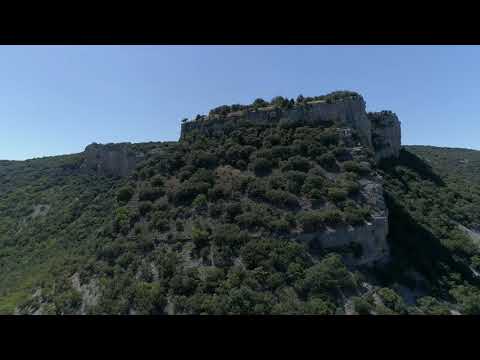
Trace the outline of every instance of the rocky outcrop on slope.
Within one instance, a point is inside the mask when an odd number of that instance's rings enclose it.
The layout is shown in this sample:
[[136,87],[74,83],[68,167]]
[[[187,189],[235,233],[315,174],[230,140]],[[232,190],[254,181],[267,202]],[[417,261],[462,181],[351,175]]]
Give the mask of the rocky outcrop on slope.
[[106,144],[107,145],[93,143],[85,147],[83,168],[95,171],[97,174],[109,176],[121,177],[129,175],[139,161],[143,158],[143,154],[136,153],[132,151],[128,143]]
[[383,112],[368,113],[368,116],[371,122],[372,128],[372,144],[374,149],[376,161],[380,161],[382,159],[399,156],[401,145],[401,131],[400,122],[395,114],[389,111],[381,111]]
[[361,180],[362,189],[361,192],[367,203],[373,211],[371,221],[359,226],[349,226],[333,229],[328,229],[320,232],[300,235],[298,240],[312,242],[317,246],[328,249],[356,246],[362,250],[355,256],[349,255],[344,260],[351,265],[368,265],[381,264],[387,262],[389,258],[390,249],[387,241],[388,229],[388,210],[385,203],[383,193],[383,187],[380,179],[372,180]]

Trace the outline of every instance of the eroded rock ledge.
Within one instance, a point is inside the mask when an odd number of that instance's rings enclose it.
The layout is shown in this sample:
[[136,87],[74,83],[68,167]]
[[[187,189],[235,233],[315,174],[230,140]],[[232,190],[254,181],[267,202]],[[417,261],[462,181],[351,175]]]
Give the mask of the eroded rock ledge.
[[92,143],[85,148],[84,155],[84,161],[82,168],[95,171],[98,175],[121,177],[129,175],[139,161],[143,158],[143,154],[134,152],[130,147],[130,143],[102,144]]

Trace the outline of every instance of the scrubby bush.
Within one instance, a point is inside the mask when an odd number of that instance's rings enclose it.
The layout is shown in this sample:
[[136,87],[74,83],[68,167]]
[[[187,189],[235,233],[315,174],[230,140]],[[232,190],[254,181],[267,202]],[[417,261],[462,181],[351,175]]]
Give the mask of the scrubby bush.
[[142,201],[154,201],[163,195],[164,193],[161,189],[155,188],[150,187],[152,186],[145,185],[140,189],[139,194],[139,200]]
[[297,194],[299,195],[306,180],[307,176],[304,172],[297,171],[291,170],[293,171],[289,171],[286,173],[287,183],[287,189],[292,193]]
[[296,170],[294,171],[308,172],[311,167],[311,163],[310,162],[307,158],[300,156],[296,155],[298,156],[291,157],[283,167],[282,171]]
[[203,248],[209,244],[210,240],[210,232],[199,224],[195,224],[192,229],[192,240],[196,249],[199,250]]
[[125,203],[129,201],[132,197],[134,193],[134,189],[130,186],[122,186],[124,187],[120,188],[117,194],[117,200],[122,203]]
[[208,198],[213,201],[215,201],[221,199],[226,199],[230,196],[231,190],[224,184],[215,184],[214,187],[209,190],[208,191]]
[[342,223],[343,221],[343,215],[341,211],[337,210],[325,210],[321,212],[321,213],[324,223],[330,226],[336,226]]
[[270,227],[273,232],[284,234],[289,232],[291,226],[288,221],[283,218],[279,219],[277,219],[271,222]]
[[149,201],[143,201],[139,203],[139,211],[142,216],[144,216],[148,213],[153,209],[152,203]]
[[356,161],[352,160],[348,160],[350,161],[346,161],[342,164],[345,170],[349,172],[353,172],[358,174],[361,175],[368,175],[371,171],[370,165],[368,163],[364,162],[360,163]]
[[348,195],[348,194],[345,190],[338,188],[330,188],[327,193],[330,201],[337,203],[341,202],[347,199]]
[[226,221],[230,222],[234,221],[235,217],[241,214],[242,212],[242,208],[240,203],[236,202],[235,203],[231,203],[226,206],[225,209]]
[[160,175],[154,175],[150,181],[152,186],[155,187],[163,187],[164,183],[164,180],[162,176]]
[[197,195],[192,203],[192,207],[196,209],[201,209],[206,208],[207,204],[207,198],[205,194],[201,194]]
[[264,100],[260,98],[257,98],[252,104],[253,107],[256,108],[265,107],[269,105],[269,103]]
[[280,190],[275,190],[271,189],[266,192],[265,197],[267,201],[276,206],[290,209],[299,207],[299,203],[297,198],[293,195],[287,192]]
[[252,167],[253,170],[257,176],[264,176],[269,174],[272,170],[273,165],[271,161],[265,158],[258,158],[253,162]]
[[323,229],[324,225],[324,218],[321,212],[317,211],[310,211],[304,212],[299,214],[297,218],[298,222],[302,227],[304,232],[309,233],[319,231]]
[[325,181],[323,177],[309,173],[306,178],[303,186],[302,187],[302,193],[307,194],[311,193],[312,190],[322,190],[323,187],[325,183]]
[[361,188],[360,184],[358,182],[349,180],[346,180],[341,183],[342,188],[344,188],[348,195],[353,195],[358,194]]
[[344,215],[346,223],[354,226],[355,225],[360,225],[364,224],[365,218],[365,212],[360,209],[359,209],[352,207],[346,207],[344,210]]
[[426,296],[417,300],[417,305],[420,310],[423,314],[430,315],[450,315],[450,312],[447,306],[438,301],[435,297]]
[[342,261],[340,256],[335,254],[327,256],[319,263],[307,269],[305,273],[305,279],[303,283],[303,290],[312,295],[318,294],[322,294],[326,292],[330,292],[336,289],[348,288],[353,286],[352,278],[350,274]]
[[191,164],[197,168],[205,168],[209,169],[214,168],[217,164],[217,158],[215,154],[209,152],[203,151],[198,151],[194,153],[193,152],[191,160]]
[[335,170],[336,166],[336,161],[335,156],[330,153],[326,153],[321,155],[318,157],[318,163],[323,167],[328,170]]
[[173,195],[173,200],[178,204],[187,204],[191,202],[197,195],[202,194],[206,194],[212,185],[206,182],[199,182],[195,183],[190,181],[186,181],[179,186],[177,190]]
[[249,158],[252,153],[256,151],[256,147],[248,145],[244,146],[236,144],[232,146],[226,151],[225,157],[226,155],[226,159],[230,164],[234,164],[240,161],[248,161]]
[[256,179],[248,184],[248,193],[250,197],[258,199],[264,199],[266,195],[267,190],[267,186],[265,182],[259,179]]
[[281,96],[276,96],[270,101],[271,105],[281,108],[287,108],[289,105],[289,100]]
[[406,314],[406,306],[402,298],[393,290],[389,288],[380,288],[377,292],[385,306],[392,310],[396,313],[401,314]]
[[242,238],[240,231],[240,229],[237,225],[233,224],[223,224],[225,225],[220,225],[214,228],[211,236],[212,240],[215,245],[220,247],[224,246],[235,247],[240,247]]
[[318,137],[319,142],[325,146],[337,145],[339,141],[339,136],[335,129],[327,129],[321,133]]
[[370,313],[373,309],[373,307],[369,302],[364,299],[360,297],[353,297],[352,300],[352,304],[356,313],[360,315],[370,315]]
[[258,217],[256,213],[251,211],[247,211],[239,215],[235,218],[235,221],[242,227],[251,229],[257,227],[263,227],[267,224],[266,223],[264,219]]

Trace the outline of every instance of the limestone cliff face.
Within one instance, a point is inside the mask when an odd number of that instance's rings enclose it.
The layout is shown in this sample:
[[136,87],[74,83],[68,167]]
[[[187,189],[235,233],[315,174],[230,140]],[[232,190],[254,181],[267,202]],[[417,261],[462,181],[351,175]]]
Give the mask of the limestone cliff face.
[[361,180],[360,183],[362,187],[361,192],[367,203],[373,211],[371,221],[359,226],[350,226],[333,229],[329,229],[320,232],[300,235],[297,240],[313,242],[317,246],[327,249],[332,249],[339,248],[355,244],[360,246],[362,250],[359,257],[349,256],[344,259],[351,265],[368,265],[381,264],[387,262],[389,258],[390,250],[387,239],[388,231],[388,210],[385,203],[383,192],[382,180],[378,177],[370,180]]
[[372,124],[372,144],[374,149],[376,161],[378,161],[382,159],[399,156],[401,145],[401,129],[400,122],[395,114],[389,111],[384,111],[380,112],[367,114]]
[[[360,95],[337,100],[333,102],[315,101],[288,109],[281,109],[273,106],[257,109],[248,109],[223,115],[213,114],[182,124],[181,139],[185,138],[189,133],[197,132],[207,136],[220,136],[227,131],[239,126],[251,124],[272,125],[286,123],[303,123],[307,125],[321,124],[331,121],[336,121],[355,130],[359,136],[360,144],[349,144],[354,148],[360,145],[373,150],[376,163],[384,159],[399,156],[401,145],[401,135],[400,122],[395,114],[389,111],[385,111],[374,113],[366,113],[366,103]],[[370,265],[387,261],[389,257],[389,248],[387,240],[388,230],[388,210],[385,204],[382,181],[380,177],[362,180],[362,193],[365,201],[373,211],[372,220],[361,226],[338,228],[311,234],[303,234],[298,236],[299,241],[312,241],[323,248],[339,248],[355,244],[361,245],[362,250],[361,255],[346,260],[355,265]]]
[[84,155],[85,159],[82,168],[96,171],[100,175],[121,177],[129,175],[136,165],[138,161],[142,158],[142,154],[137,154],[130,149],[129,143],[108,144],[105,145],[94,143],[89,145],[85,148]]
[[290,109],[281,109],[273,107],[269,107],[257,109],[250,109],[232,113],[225,116],[216,115],[206,116],[198,120],[182,123],[181,139],[188,133],[197,130],[206,135],[214,135],[219,134],[228,128],[236,127],[241,123],[266,124],[303,122],[310,125],[318,124],[329,121],[339,121],[357,130],[363,141],[369,146],[371,146],[371,126],[365,110],[365,103],[362,97],[357,97],[359,98],[339,100],[334,103],[329,103],[322,101],[310,102],[303,106]]
[[196,131],[208,136],[220,135],[226,130],[234,128],[244,124],[257,124],[296,123],[301,122],[311,125],[319,124],[331,121],[339,121],[346,126],[356,130],[363,144],[375,151],[375,159],[379,161],[385,158],[398,156],[401,144],[401,138],[400,123],[396,115],[388,111],[367,114],[365,100],[359,96],[354,98],[341,99],[331,103],[323,101],[316,101],[288,109],[281,109],[277,107],[268,107],[257,109],[248,109],[230,113],[224,116],[216,114],[202,117],[198,120],[182,123],[181,140],[189,133]]

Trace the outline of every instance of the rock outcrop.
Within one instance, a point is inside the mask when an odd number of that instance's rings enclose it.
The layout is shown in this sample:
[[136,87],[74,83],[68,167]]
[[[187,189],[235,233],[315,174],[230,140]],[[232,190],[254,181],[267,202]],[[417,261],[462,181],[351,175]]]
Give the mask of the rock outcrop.
[[181,140],[188,134],[197,131],[202,134],[209,136],[218,136],[229,130],[242,125],[254,124],[271,125],[279,123],[302,123],[310,125],[321,124],[332,121],[337,121],[347,127],[354,129],[358,134],[363,145],[368,147],[375,151],[376,161],[393,156],[398,156],[401,142],[400,123],[396,115],[388,111],[384,111],[377,113],[367,113],[365,100],[360,96],[356,96],[329,102],[319,100],[310,102],[287,109],[272,106],[257,109],[251,108],[222,115],[216,114],[200,117],[196,120],[183,123],[181,131]]
[[[207,116],[200,116],[194,121],[182,123],[181,140],[191,134],[197,133],[207,136],[223,136],[237,127],[246,126],[250,124],[263,125],[290,124],[301,123],[307,125],[323,125],[333,121],[343,126],[338,130],[347,133],[348,128],[353,129],[357,135],[358,143],[350,142],[351,149],[359,149],[363,146],[372,150],[377,164],[380,160],[399,156],[401,145],[401,135],[400,122],[395,114],[389,111],[367,113],[365,101],[361,96],[357,95],[328,101],[318,100],[294,105],[289,108],[283,108],[272,106],[260,108],[245,108],[240,111],[227,113],[223,115],[213,113]],[[371,221],[361,226],[337,228],[314,233],[299,235],[297,240],[304,241],[310,241],[323,248],[340,248],[358,244],[361,248],[361,253],[346,259],[353,265],[371,265],[377,263],[383,263],[389,259],[389,248],[387,239],[388,231],[388,210],[384,201],[382,179],[378,177],[366,180],[361,183],[363,196],[373,212]]]
[[301,234],[297,240],[313,242],[317,246],[327,249],[341,248],[353,245],[357,245],[361,248],[361,252],[356,256],[346,256],[344,260],[351,265],[367,265],[382,264],[388,261],[389,257],[390,251],[387,239],[388,231],[388,210],[386,206],[383,194],[383,187],[380,179],[373,180],[360,180],[362,188],[361,192],[367,203],[373,211],[371,221],[363,225],[357,226],[350,226],[327,230],[310,234]]
[[106,144],[106,145],[94,143],[89,145],[85,148],[84,155],[85,158],[82,167],[91,170],[96,171],[96,174],[110,176],[121,177],[129,175],[136,165],[142,158],[144,154],[138,154],[131,150],[129,143]]
[[389,111],[381,111],[383,112],[369,113],[368,114],[372,127],[372,143],[374,150],[376,160],[379,161],[386,158],[397,157],[399,156],[401,145],[401,131],[400,122],[395,114]]

